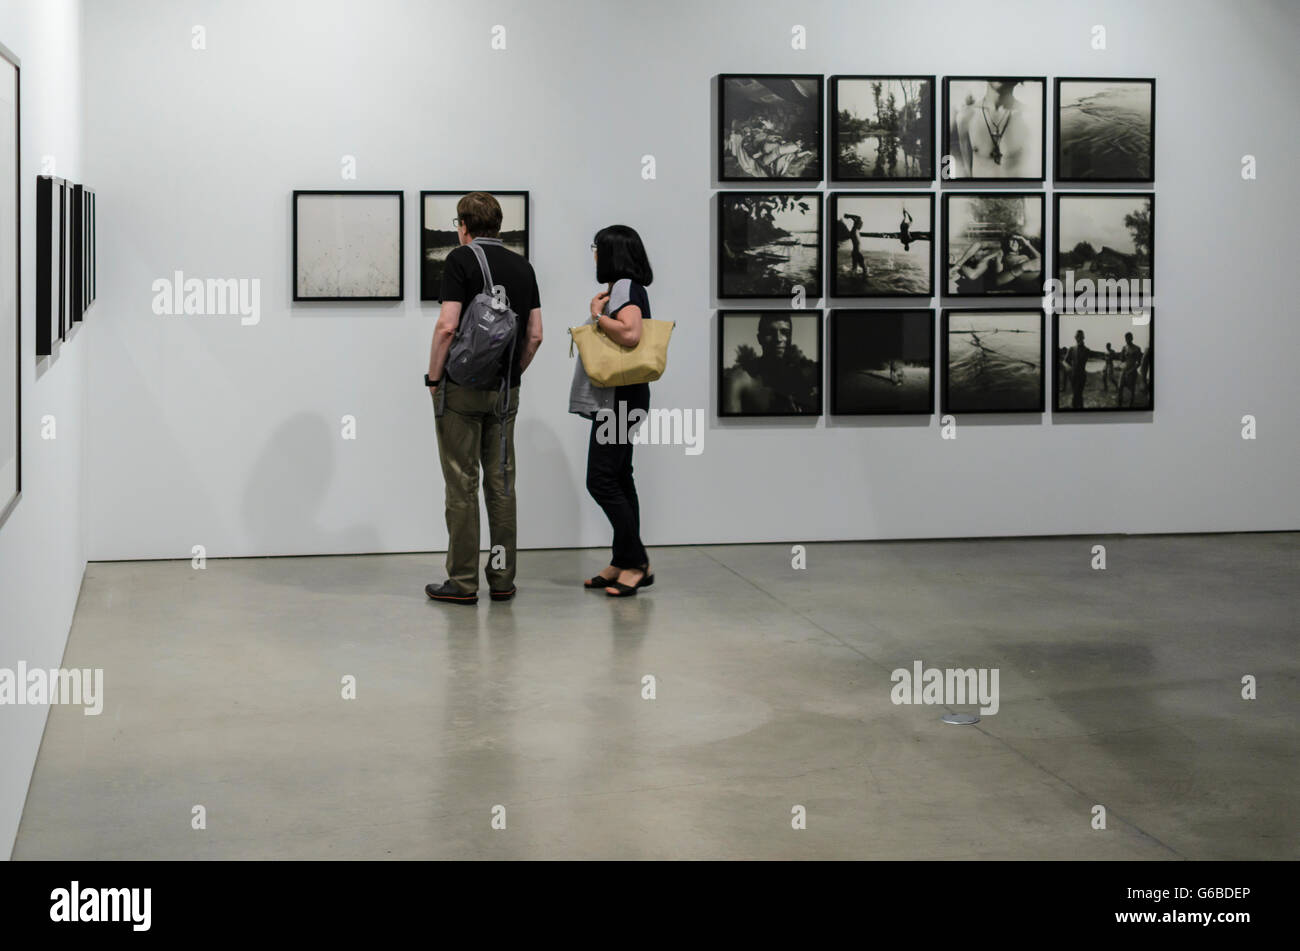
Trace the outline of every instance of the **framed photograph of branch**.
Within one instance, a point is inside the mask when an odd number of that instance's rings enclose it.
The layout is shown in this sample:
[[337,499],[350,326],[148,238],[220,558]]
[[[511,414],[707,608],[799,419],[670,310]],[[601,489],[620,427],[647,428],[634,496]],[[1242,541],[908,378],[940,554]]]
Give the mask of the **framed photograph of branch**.
[[830,314],[830,414],[835,415],[877,415],[932,414],[934,410],[933,374],[935,334],[935,312],[931,310],[872,309],[868,310],[833,310]]
[[800,289],[805,300],[820,299],[822,291],[822,194],[818,192],[789,192],[738,191],[717,193],[719,221],[718,258],[718,298],[789,298]]
[[719,312],[718,412],[720,417],[800,416],[815,417],[822,415],[822,312],[818,310],[725,310]]
[[944,78],[943,155],[948,162],[943,174],[944,179],[976,182],[1042,182],[1045,178],[1045,133],[1046,77],[968,77]]
[[1155,113],[1155,78],[1118,79],[1057,78],[1055,88],[1056,109],[1054,179],[1059,182],[1119,182],[1154,183]]
[[17,506],[22,493],[22,426],[21,381],[22,377],[21,288],[20,61],[10,50],[0,45],[0,529]]
[[822,139],[824,77],[820,75],[733,74],[719,76],[718,172],[720,181],[819,182],[823,179]]
[[943,310],[941,333],[941,413],[1043,413],[1045,401],[1043,352],[1046,313],[1041,309]]
[[404,204],[402,191],[293,191],[293,301],[396,301],[403,300]]
[[[463,191],[420,191],[420,300],[425,301],[440,301],[442,273],[446,258],[459,243],[458,231],[455,222],[458,202],[469,192]],[[489,191],[502,207],[502,220],[499,236],[505,247],[527,259],[529,255],[529,191]]]
[[944,223],[942,258],[945,266],[944,295],[962,297],[1029,296],[1040,298],[1044,295],[1044,195],[1040,192],[991,191],[979,193],[950,192],[943,195]]
[[831,180],[843,182],[871,182],[894,181],[930,182],[934,180],[935,76],[831,76],[830,81],[830,118]]
[[934,292],[934,192],[883,192],[837,192],[830,195],[832,261],[830,271],[830,297],[932,297]]

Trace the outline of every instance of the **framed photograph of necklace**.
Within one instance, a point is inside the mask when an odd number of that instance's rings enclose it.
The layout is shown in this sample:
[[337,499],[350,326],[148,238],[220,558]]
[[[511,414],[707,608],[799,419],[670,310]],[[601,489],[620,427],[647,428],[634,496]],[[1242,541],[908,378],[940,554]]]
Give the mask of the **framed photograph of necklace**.
[[941,171],[943,179],[970,182],[1041,182],[1045,181],[1046,77],[944,77],[943,153]]

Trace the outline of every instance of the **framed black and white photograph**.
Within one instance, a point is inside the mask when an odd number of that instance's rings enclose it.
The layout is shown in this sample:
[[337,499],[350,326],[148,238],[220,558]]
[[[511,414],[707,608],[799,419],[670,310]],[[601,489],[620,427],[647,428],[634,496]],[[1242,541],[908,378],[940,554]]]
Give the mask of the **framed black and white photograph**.
[[831,178],[836,181],[934,181],[935,76],[834,76],[830,78],[831,102],[830,135],[832,161]]
[[820,75],[733,74],[719,76],[719,119],[718,168],[720,181],[764,180],[768,181],[819,182],[823,177],[822,147],[823,97],[824,76]]
[[37,356],[52,356],[55,341],[60,338],[60,315],[62,286],[62,204],[63,180],[49,176],[38,176],[36,192],[36,321],[35,348]]
[[1150,183],[1154,181],[1155,118],[1155,79],[1113,79],[1057,78],[1055,88],[1056,110],[1054,179],[1059,182],[1121,182]]
[[22,490],[22,432],[21,371],[22,362],[21,301],[20,61],[10,50],[0,44],[0,528],[18,505]]
[[1043,412],[1045,401],[1043,351],[1046,313],[1041,309],[944,310],[941,324],[941,412],[946,413],[996,413]]
[[403,299],[404,204],[402,191],[293,191],[293,273],[295,301],[395,301]]
[[948,193],[944,195],[944,232],[942,256],[946,266],[944,294],[957,297],[1026,296],[1042,297],[1044,292],[1044,195],[1040,192],[985,192],[981,193]]
[[71,214],[72,224],[72,233],[70,241],[71,262],[70,301],[70,319],[74,322],[81,322],[85,313],[87,288],[86,273],[87,256],[86,251],[86,235],[88,199],[83,185],[74,184],[72,188]]
[[[456,222],[458,203],[469,191],[422,191],[420,195],[421,207],[420,227],[421,301],[440,301],[442,276],[446,257],[460,244]],[[490,191],[502,208],[502,221],[499,236],[506,248],[527,258],[529,254],[529,193],[525,191]]]
[[1081,192],[1055,195],[1053,274],[1060,283],[1059,299],[1055,306],[1070,311],[1125,313],[1144,310],[1153,304],[1153,268],[1154,194],[1150,193]]
[[1054,314],[1053,351],[1055,358],[1054,412],[1088,411],[1153,410],[1154,366],[1154,322],[1152,310],[1132,315],[1100,314]]
[[829,317],[830,411],[831,415],[876,415],[931,414],[934,410],[933,370],[935,345],[935,314],[933,310],[872,309],[868,310],[832,310]]
[[830,297],[931,297],[934,292],[934,192],[910,192],[893,191],[869,193],[841,192],[830,194],[831,246]]
[[751,416],[820,416],[822,412],[822,312],[818,310],[719,311],[718,413],[724,417]]
[[1016,181],[1043,181],[1045,177],[1045,119],[1046,77],[946,77],[944,82],[943,158],[945,179],[977,182]]
[[65,181],[61,190],[61,269],[60,338],[66,340],[73,330],[74,303],[73,298],[75,223],[73,207],[74,199],[74,183]]
[[822,292],[822,194],[818,192],[748,192],[718,192],[719,233],[718,252],[718,297],[723,298],[789,298],[796,288],[802,288],[806,300],[819,299]]

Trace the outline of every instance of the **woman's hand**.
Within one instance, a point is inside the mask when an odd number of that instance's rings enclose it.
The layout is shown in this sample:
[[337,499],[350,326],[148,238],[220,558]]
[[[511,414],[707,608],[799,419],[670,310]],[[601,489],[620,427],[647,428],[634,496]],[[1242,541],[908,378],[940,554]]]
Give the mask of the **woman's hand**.
[[610,295],[608,291],[602,291],[592,298],[590,304],[590,314],[593,319],[597,319],[602,315],[605,305],[609,299]]

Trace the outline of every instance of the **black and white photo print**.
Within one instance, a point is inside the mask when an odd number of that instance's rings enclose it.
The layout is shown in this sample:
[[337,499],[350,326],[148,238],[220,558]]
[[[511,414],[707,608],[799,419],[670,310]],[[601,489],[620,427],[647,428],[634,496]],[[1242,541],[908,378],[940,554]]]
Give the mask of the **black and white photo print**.
[[1155,79],[1085,79],[1061,78],[1056,80],[1056,106],[1054,179],[1064,182],[1126,182],[1149,183],[1154,181],[1155,107]]
[[830,315],[830,411],[832,415],[876,415],[929,414],[933,412],[933,371],[935,335],[935,314],[933,310],[872,309],[868,310],[833,310]]
[[1054,273],[1060,284],[1058,306],[1076,312],[1127,313],[1148,308],[1153,304],[1153,263],[1154,195],[1150,193],[1110,193],[1056,193],[1054,257]]
[[[440,301],[441,281],[445,261],[450,252],[460,244],[456,222],[458,202],[469,191],[421,191],[420,257],[421,301]],[[525,191],[490,191],[502,208],[502,220],[499,236],[505,247],[527,259],[529,255],[529,193]]]
[[1046,79],[1042,77],[946,77],[945,82],[943,169],[944,179],[978,181],[1044,181]]
[[719,298],[787,298],[800,287],[806,300],[819,299],[822,291],[821,192],[750,192],[719,192],[718,293]]
[[1044,289],[1044,198],[1042,193],[987,192],[983,193],[949,193],[944,195],[944,238],[943,257],[947,269],[945,293],[951,296],[1042,296]]
[[1054,410],[1060,412],[1100,410],[1149,410],[1153,408],[1154,368],[1152,311],[1134,315],[1082,314],[1056,314],[1054,321],[1054,344],[1056,379],[1054,390]]
[[835,192],[830,196],[832,256],[830,297],[929,297],[933,295],[933,220],[934,196],[932,192],[893,192],[870,193]]
[[719,77],[719,178],[723,181],[753,180],[818,182],[822,179],[823,75],[723,75]]
[[1044,408],[1044,377],[1043,354],[1045,314],[1041,309],[1008,309],[1004,310],[945,310],[942,317],[941,338],[942,394],[941,411],[945,413],[989,413],[1042,412]]
[[295,301],[395,301],[403,298],[403,193],[399,191],[316,191],[298,190],[293,193],[293,269]]
[[818,416],[822,414],[821,311],[816,310],[719,311],[718,407],[720,416]]
[[831,119],[832,179],[838,181],[934,181],[934,108],[935,80],[933,76],[833,76],[831,80]]

